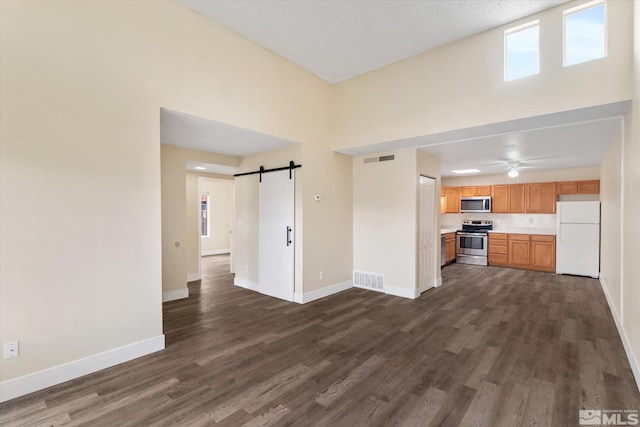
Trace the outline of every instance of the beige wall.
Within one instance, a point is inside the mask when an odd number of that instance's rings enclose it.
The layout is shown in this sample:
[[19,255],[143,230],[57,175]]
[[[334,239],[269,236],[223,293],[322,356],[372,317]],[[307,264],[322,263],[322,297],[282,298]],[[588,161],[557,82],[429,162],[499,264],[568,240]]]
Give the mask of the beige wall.
[[601,280],[605,285],[613,303],[616,312],[621,314],[622,280],[622,259],[621,255],[622,243],[622,213],[621,209],[622,195],[622,159],[621,155],[622,143],[622,133],[623,129],[621,120],[620,129],[615,135],[601,164],[601,185],[600,190],[601,212],[601,239],[600,274]]
[[228,180],[233,183],[233,176],[196,172],[186,172],[186,198],[187,220],[187,280],[195,280],[199,279],[200,269],[200,236],[199,223],[200,219],[199,212],[200,207],[199,203],[198,184],[198,178],[207,178],[219,180]]
[[[562,11],[585,1],[566,4],[460,41],[449,44],[335,85],[335,149],[342,149],[517,119],[631,99],[631,65],[632,1],[611,1],[607,2],[608,20],[608,56],[603,59],[565,68],[562,64]],[[541,55],[541,74],[509,82],[503,81],[503,42],[504,30],[535,19],[540,19]]]
[[160,106],[305,143],[325,138],[327,104],[330,86],[326,82],[174,2],[99,2],[1,1],[0,6],[0,84],[2,88],[0,130],[2,165],[0,234],[1,279],[0,302],[0,341],[21,340],[20,358],[0,361],[0,380],[5,381],[162,334],[161,290],[184,289],[187,269],[185,245],[186,221],[184,165],[163,160],[161,205]]
[[600,166],[591,167],[564,169],[535,170],[535,171],[522,170],[517,178],[509,178],[506,172],[499,174],[492,174],[475,176],[471,175],[467,176],[451,177],[445,177],[441,179],[444,186],[464,186],[487,185],[493,185],[513,183],[525,183],[546,182],[563,181],[586,180],[595,180],[600,179]]
[[200,194],[205,192],[209,194],[210,212],[209,237],[201,237],[201,254],[206,254],[212,251],[228,251],[230,248],[230,212],[231,182],[218,181],[207,179],[200,179]]
[[[304,240],[303,244],[304,260],[304,271],[303,280],[305,293],[352,279],[353,261],[353,177],[351,157],[331,152],[327,141],[323,144],[303,146],[303,159],[304,187],[302,204],[304,212]],[[314,195],[321,195],[321,201],[315,202]],[[324,279],[320,279],[319,272],[324,272]]]
[[601,184],[602,210],[602,242],[601,255],[602,271],[601,280],[613,308],[614,315],[618,324],[638,387],[640,388],[640,309],[640,265],[637,257],[640,252],[640,222],[637,217],[640,209],[640,120],[640,2],[635,1],[633,16],[635,26],[633,60],[633,100],[631,108],[624,117],[621,135],[616,135],[602,163]]
[[410,148],[390,152],[381,153],[376,155],[395,154],[395,160],[382,162],[364,163],[364,159],[372,156],[357,156],[353,158],[353,269],[366,272],[385,275],[385,287],[401,289],[411,293],[416,289],[416,217],[417,198],[416,149]]
[[634,93],[632,109],[625,118],[625,136],[623,152],[623,227],[622,231],[623,237],[623,325],[635,358],[635,369],[636,381],[640,389],[640,309],[640,265],[638,261],[640,252],[640,222],[638,214],[640,210],[640,149],[640,2],[635,1],[634,19],[635,25],[633,61],[634,65],[633,75],[634,87]]

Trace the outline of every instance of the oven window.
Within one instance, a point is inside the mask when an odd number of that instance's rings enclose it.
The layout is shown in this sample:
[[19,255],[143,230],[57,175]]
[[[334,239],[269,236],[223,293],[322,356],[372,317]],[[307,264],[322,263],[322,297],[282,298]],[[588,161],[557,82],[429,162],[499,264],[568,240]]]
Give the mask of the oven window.
[[470,249],[484,249],[484,238],[482,237],[470,237],[460,236],[460,246],[461,248]]

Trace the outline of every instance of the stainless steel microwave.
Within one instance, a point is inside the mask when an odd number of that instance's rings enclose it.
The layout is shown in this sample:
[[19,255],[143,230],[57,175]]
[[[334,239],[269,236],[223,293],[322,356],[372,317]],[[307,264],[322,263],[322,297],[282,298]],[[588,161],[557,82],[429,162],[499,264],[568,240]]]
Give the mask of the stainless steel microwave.
[[472,213],[491,212],[491,197],[487,196],[478,196],[474,197],[461,197],[460,202],[460,212],[465,213],[467,212]]

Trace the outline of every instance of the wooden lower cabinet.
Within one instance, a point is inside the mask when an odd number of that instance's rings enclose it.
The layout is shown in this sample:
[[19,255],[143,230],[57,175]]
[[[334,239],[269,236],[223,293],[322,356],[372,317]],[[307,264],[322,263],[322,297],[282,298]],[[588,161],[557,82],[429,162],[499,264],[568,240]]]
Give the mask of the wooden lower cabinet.
[[456,233],[446,233],[445,236],[445,263],[448,264],[456,260]]
[[488,261],[489,265],[498,266],[507,266],[508,264],[507,255],[508,251],[507,240],[507,234],[499,233],[489,233],[488,252]]
[[555,272],[555,236],[543,235],[531,235],[531,268],[537,270]]
[[515,267],[527,267],[530,263],[530,235],[514,234],[508,234],[508,265]]
[[555,236],[549,235],[514,234],[498,233],[490,233],[489,238],[488,257],[489,265],[540,271],[555,272]]

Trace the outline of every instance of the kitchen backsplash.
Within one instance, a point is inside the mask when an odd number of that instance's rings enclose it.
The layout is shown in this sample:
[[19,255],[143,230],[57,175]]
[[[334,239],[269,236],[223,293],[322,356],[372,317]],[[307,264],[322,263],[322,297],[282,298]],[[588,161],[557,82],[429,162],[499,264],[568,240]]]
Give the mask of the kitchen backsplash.
[[482,213],[468,213],[466,214],[441,214],[440,220],[441,228],[460,229],[463,219],[488,219],[493,220],[493,228],[498,231],[501,228],[513,227],[522,228],[556,228],[556,214],[504,214]]

